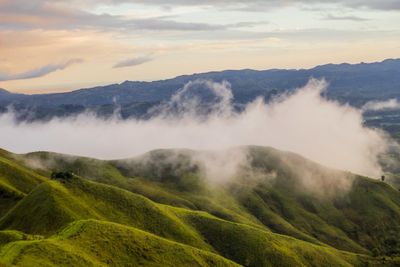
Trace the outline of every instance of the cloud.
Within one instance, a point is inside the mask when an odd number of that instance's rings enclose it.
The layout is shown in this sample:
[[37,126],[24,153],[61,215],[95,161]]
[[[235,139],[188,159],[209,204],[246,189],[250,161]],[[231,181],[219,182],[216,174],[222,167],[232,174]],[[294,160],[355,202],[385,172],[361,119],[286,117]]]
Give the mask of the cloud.
[[230,28],[241,28],[252,27],[262,25],[266,25],[271,23],[267,21],[242,21],[244,22],[240,22],[227,25]]
[[165,119],[188,118],[201,118],[210,114],[214,116],[228,116],[232,114],[233,110],[232,102],[233,96],[229,82],[224,81],[220,83],[215,83],[211,81],[199,79],[197,80],[188,82],[184,87],[174,94],[168,102],[163,103],[149,111],[150,115]]
[[[356,173],[377,177],[381,172],[377,157],[386,149],[386,138],[381,131],[364,127],[362,111],[322,98],[320,93],[327,87],[324,81],[311,80],[306,86],[292,94],[282,96],[267,104],[262,99],[258,99],[246,106],[243,112],[237,113],[232,106],[232,96],[229,83],[215,83],[208,81],[195,81],[180,90],[163,109],[148,120],[122,120],[117,117],[110,118],[105,120],[90,114],[83,114],[72,118],[54,119],[48,122],[16,122],[12,113],[7,113],[0,116],[0,147],[19,153],[43,150],[109,159],[132,157],[154,149],[165,148],[184,148],[206,150],[220,150],[232,147],[250,145],[271,146],[282,150],[295,152],[327,166]],[[189,96],[200,91],[206,96],[193,101]],[[177,106],[180,116],[174,116],[170,106]],[[204,113],[204,104],[211,104],[206,107],[209,112]]]
[[104,13],[105,14],[97,14],[89,12],[83,9],[79,9],[79,5],[68,5],[67,1],[37,1],[26,4],[24,1],[18,0],[7,2],[0,7],[0,28],[7,29],[19,30],[36,29],[65,29],[69,30],[76,29],[92,29],[115,30],[125,31],[134,29],[141,30],[176,31],[201,31],[223,29],[227,27],[223,25],[191,22],[181,22],[172,20],[165,17],[141,18],[135,18]]
[[363,111],[372,111],[389,110],[393,110],[400,109],[400,102],[396,99],[388,99],[390,100],[382,101],[371,101],[366,103],[362,108]]
[[[303,0],[289,0],[285,1],[277,0],[250,0],[246,1],[242,0],[207,0],[203,1],[189,0],[172,0],[168,1],[156,0],[138,0],[134,2],[149,5],[172,6],[210,6],[228,8],[234,7],[244,9],[242,10],[257,11],[264,11],[273,8],[277,8],[301,4],[308,5],[340,5],[356,9],[364,8],[380,10],[400,10],[400,2],[396,0],[371,0],[367,1],[361,0],[313,0],[309,1]],[[103,0],[101,1],[94,1],[98,4],[100,3],[112,5],[112,4],[131,3],[131,1],[125,0]],[[83,2],[94,2],[90,0],[87,0]]]
[[368,21],[369,19],[361,17],[355,16],[338,16],[330,14],[329,14],[323,18],[326,20],[336,20],[341,21],[339,20],[346,21],[357,21],[359,22],[364,21]]
[[[196,22],[185,22],[173,20],[166,17],[138,18],[104,13],[100,14],[90,12],[94,6],[98,6],[102,4],[113,5],[132,3],[132,1],[123,0],[119,1],[93,1],[89,0],[83,1],[66,0],[62,1],[37,0],[28,2],[20,0],[14,0],[12,1],[3,1],[0,5],[0,28],[7,29],[30,29],[34,28],[49,29],[80,29],[89,28],[123,30],[127,30],[138,29],[142,30],[179,31],[206,31],[253,26],[255,22],[241,22],[230,25],[225,25]],[[321,5],[340,5],[356,9],[365,8],[385,10],[400,10],[400,6],[399,1],[392,0],[376,1],[365,1],[357,0],[347,1],[341,0],[311,1],[297,0],[285,1],[271,0],[267,1],[263,0],[257,0],[245,1],[239,0],[199,1],[182,1],[176,0],[168,2],[155,0],[147,1],[135,1],[135,4],[166,6],[202,6],[211,7],[228,10],[257,11],[262,12],[274,8],[279,8],[296,5],[304,6]],[[351,16],[343,16],[342,19],[351,20],[362,20],[362,18]],[[340,16],[330,16],[330,19],[340,19]]]
[[0,81],[18,80],[35,78],[44,76],[51,73],[59,70],[63,70],[70,66],[74,64],[81,63],[84,61],[81,59],[72,59],[63,63],[57,64],[49,64],[45,66],[35,69],[20,73],[12,74],[0,73]]
[[153,60],[153,58],[149,56],[139,56],[141,57],[136,57],[131,59],[123,60],[117,63],[112,67],[114,68],[119,68],[135,66],[143,64],[149,62]]

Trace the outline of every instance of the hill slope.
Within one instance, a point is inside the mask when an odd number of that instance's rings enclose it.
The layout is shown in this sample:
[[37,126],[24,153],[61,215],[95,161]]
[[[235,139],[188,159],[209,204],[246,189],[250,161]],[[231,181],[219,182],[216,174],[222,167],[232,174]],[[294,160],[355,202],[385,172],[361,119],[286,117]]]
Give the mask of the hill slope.
[[1,250],[0,255],[5,263],[20,266],[41,266],[45,265],[54,266],[172,266],[240,266],[215,254],[167,240],[137,229],[111,223],[92,220],[87,221],[77,221],[70,225],[57,235],[50,238],[34,241],[18,241],[9,244]]
[[[263,147],[247,147],[239,149],[246,152],[247,163],[239,168],[236,176],[223,183],[214,183],[204,176],[204,166],[195,159],[204,152],[181,150],[159,150],[133,159],[114,161],[103,161],[43,152],[17,156],[2,150],[1,159],[6,163],[0,171],[0,175],[21,194],[1,210],[3,214],[0,219],[0,262],[25,266],[29,261],[33,264],[66,265],[120,265],[130,261],[147,265],[164,263],[179,266],[234,266],[234,263],[247,266],[362,266],[366,264],[394,266],[399,263],[396,256],[400,254],[400,193],[389,185],[370,179],[328,169],[294,154]],[[49,180],[50,173],[56,170],[70,170],[77,174],[72,178]],[[385,259],[379,256],[392,255]]]

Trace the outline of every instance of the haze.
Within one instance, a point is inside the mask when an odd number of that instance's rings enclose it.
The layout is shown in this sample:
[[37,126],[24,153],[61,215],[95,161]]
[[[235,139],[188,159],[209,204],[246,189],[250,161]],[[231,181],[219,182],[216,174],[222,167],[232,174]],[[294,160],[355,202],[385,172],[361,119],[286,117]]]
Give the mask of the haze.
[[[77,117],[62,119],[54,119],[48,122],[16,122],[11,111],[0,116],[0,124],[2,128],[0,135],[0,147],[21,153],[43,150],[105,159],[128,158],[154,149],[167,148],[184,148],[206,150],[218,150],[247,145],[271,146],[279,149],[295,152],[327,166],[373,177],[377,177],[382,173],[376,157],[387,148],[387,139],[381,131],[363,127],[362,111],[327,100],[320,95],[327,85],[324,81],[312,80],[303,88],[299,89],[292,95],[283,95],[266,105],[260,98],[249,104],[242,113],[235,112],[232,106],[232,95],[229,82],[217,83],[202,80],[189,83],[172,97],[170,101],[159,106],[155,116],[148,120],[122,120],[116,115],[106,120],[98,118],[90,114],[82,114]],[[215,102],[210,108],[210,112],[206,114],[202,113],[202,99],[191,97],[191,90],[201,83],[214,96]]]

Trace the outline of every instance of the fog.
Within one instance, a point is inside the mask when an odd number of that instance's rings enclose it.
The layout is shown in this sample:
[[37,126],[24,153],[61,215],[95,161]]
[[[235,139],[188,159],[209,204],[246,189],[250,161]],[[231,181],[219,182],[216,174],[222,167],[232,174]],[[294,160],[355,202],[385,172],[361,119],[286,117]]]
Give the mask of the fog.
[[[167,148],[183,148],[205,150],[222,150],[233,147],[249,145],[271,146],[278,149],[295,152],[324,165],[334,168],[378,178],[381,172],[377,158],[387,147],[386,137],[381,131],[363,127],[362,111],[321,97],[321,92],[327,89],[327,84],[322,80],[312,80],[306,85],[291,94],[281,95],[267,104],[260,98],[247,105],[241,113],[235,112],[232,105],[232,95],[230,84],[226,82],[220,83],[198,80],[188,84],[174,95],[169,102],[161,105],[153,110],[155,115],[150,120],[120,119],[117,114],[108,119],[101,119],[90,113],[86,113],[72,118],[54,119],[48,122],[16,122],[14,114],[9,112],[0,116],[0,147],[18,153],[37,151],[50,151],[106,159],[129,158],[154,149]],[[192,92],[200,88],[208,94],[207,101],[212,99],[211,104],[207,105],[207,113],[202,112],[205,101]],[[208,170],[212,172],[220,172],[218,168]],[[222,167],[224,161],[220,161]]]
[[389,110],[393,110],[400,109],[400,102],[396,99],[392,98],[394,99],[390,99],[383,101],[370,101],[365,104],[362,108],[363,111],[374,111]]

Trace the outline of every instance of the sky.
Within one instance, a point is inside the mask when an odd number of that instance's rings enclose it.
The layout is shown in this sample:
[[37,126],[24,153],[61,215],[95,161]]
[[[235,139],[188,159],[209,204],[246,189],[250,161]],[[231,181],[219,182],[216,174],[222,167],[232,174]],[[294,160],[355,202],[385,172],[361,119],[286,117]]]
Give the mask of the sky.
[[0,87],[13,92],[40,93],[65,91],[105,84],[122,82],[126,80],[142,80],[147,81],[171,78],[175,76],[217,70],[233,69],[308,68],[321,64],[347,62],[352,63],[380,61],[387,58],[400,58],[400,0],[307,0],[246,0],[207,0],[203,1],[187,0],[79,0],[0,0]]

